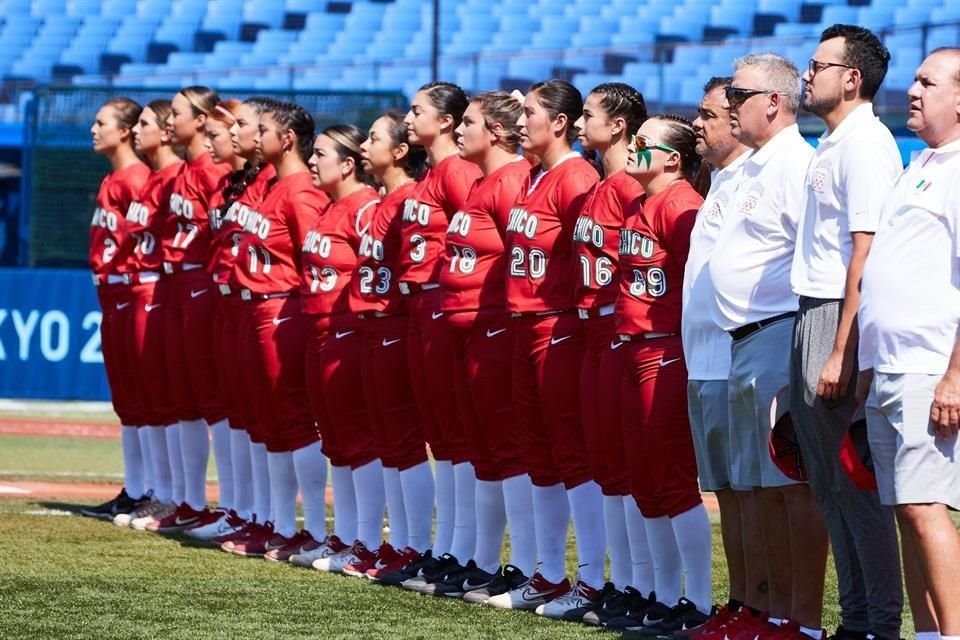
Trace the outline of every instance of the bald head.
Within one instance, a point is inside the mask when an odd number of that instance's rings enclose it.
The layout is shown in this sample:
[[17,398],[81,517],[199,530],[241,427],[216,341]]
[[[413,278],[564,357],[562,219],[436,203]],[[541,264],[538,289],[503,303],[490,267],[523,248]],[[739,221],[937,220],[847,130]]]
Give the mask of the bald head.
[[914,132],[928,145],[935,148],[960,139],[960,48],[950,47],[935,50],[922,62],[916,73],[914,82],[908,90],[909,108],[907,128]]

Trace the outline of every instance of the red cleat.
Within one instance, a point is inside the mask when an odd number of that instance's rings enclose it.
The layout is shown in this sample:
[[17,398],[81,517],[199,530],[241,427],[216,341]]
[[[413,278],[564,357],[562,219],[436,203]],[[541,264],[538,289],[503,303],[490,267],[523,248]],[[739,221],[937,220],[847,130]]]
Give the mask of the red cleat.
[[185,502],[179,505],[173,513],[159,520],[149,523],[146,527],[147,531],[162,533],[170,533],[179,532],[197,525],[209,512],[206,507],[200,510],[195,510]]
[[301,530],[289,539],[287,543],[280,548],[275,548],[268,551],[263,556],[266,560],[278,562],[288,562],[292,556],[302,553],[303,546],[309,543],[318,544],[310,532],[306,530]]

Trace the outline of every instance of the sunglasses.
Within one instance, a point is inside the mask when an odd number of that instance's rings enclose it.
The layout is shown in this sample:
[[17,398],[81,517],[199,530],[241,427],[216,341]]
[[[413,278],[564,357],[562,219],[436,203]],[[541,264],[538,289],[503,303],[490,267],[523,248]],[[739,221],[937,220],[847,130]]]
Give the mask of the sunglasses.
[[808,63],[808,71],[811,78],[815,76],[819,72],[831,67],[837,67],[851,69],[855,69],[856,67],[840,63],[824,62],[820,62],[814,59],[810,59]]
[[633,146],[636,151],[644,151],[650,149],[658,149],[667,152],[678,152],[675,148],[665,145],[656,142],[642,134],[633,134],[630,139],[630,145]]
[[750,98],[756,95],[765,94],[773,94],[778,92],[771,90],[749,89],[732,86],[725,88],[725,97],[731,108],[739,107]]

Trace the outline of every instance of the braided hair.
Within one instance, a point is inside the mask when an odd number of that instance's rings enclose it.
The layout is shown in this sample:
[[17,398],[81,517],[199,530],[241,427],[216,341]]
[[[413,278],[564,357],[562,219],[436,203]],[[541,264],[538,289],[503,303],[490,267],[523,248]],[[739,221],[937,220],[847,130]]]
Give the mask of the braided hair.
[[289,102],[278,101],[274,104],[267,105],[262,113],[271,113],[281,134],[291,130],[296,135],[296,149],[304,164],[308,162],[313,153],[314,133],[315,126],[314,119],[308,111],[299,105]]
[[646,104],[642,94],[631,86],[624,83],[614,82],[598,84],[590,93],[601,96],[600,104],[610,118],[622,117],[625,121],[628,135],[637,131],[648,116]]
[[704,164],[696,150],[696,136],[691,121],[681,116],[674,114],[657,114],[654,118],[668,124],[662,136],[662,143],[676,149],[681,158],[681,174],[691,183],[701,196],[705,196],[709,190],[710,184],[709,168]]

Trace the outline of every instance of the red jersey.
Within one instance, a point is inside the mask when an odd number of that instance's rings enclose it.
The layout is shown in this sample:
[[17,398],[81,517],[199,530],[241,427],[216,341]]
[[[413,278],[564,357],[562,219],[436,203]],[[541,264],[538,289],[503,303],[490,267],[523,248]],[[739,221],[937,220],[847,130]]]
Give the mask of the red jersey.
[[581,309],[597,309],[616,302],[619,283],[618,262],[619,235],[625,221],[625,211],[629,205],[643,194],[643,189],[636,180],[622,170],[611,175],[596,186],[587,201],[583,211],[577,220],[573,236],[574,246],[579,262],[579,275],[576,281],[576,306]]
[[367,230],[380,197],[373,188],[364,187],[349,195],[330,204],[302,238],[302,258],[300,288],[303,299],[303,311],[308,314],[333,316],[350,312],[349,299],[352,278],[357,266],[361,237]]
[[590,192],[599,180],[599,175],[590,163],[577,154],[571,154],[547,172],[542,172],[537,168],[529,174],[517,203],[510,212],[507,230],[507,246],[510,252],[506,283],[507,299],[507,310],[514,313],[572,309],[575,305],[575,280],[577,265],[572,239],[576,221]]
[[212,273],[213,281],[219,284],[228,284],[238,252],[243,226],[251,212],[256,211],[257,207],[263,202],[271,181],[277,176],[273,166],[268,164],[262,168],[228,209],[224,210],[224,200],[222,188],[211,197],[209,217],[212,235],[212,248],[208,270]]
[[433,283],[438,280],[444,250],[443,245],[446,229],[454,214],[464,206],[471,187],[483,175],[478,166],[455,155],[446,158],[428,172],[417,185],[414,194],[405,201],[402,215],[403,245],[399,260],[397,277],[399,281],[418,283]]
[[234,263],[232,281],[258,294],[272,294],[298,291],[300,284],[300,242],[328,204],[328,197],[313,186],[311,174],[305,170],[276,180],[272,185],[263,201],[256,210],[250,210],[243,225],[237,258]]
[[169,202],[169,212],[163,230],[162,241],[163,261],[173,263],[190,263],[207,265],[209,256],[211,235],[208,215],[210,199],[224,175],[229,174],[231,168],[227,163],[215,164],[210,154],[205,152],[193,160],[184,163],[174,182],[173,190]]
[[681,326],[682,294],[684,270],[690,246],[690,234],[703,199],[687,180],[677,180],[661,192],[635,201],[633,207],[642,202],[643,211],[629,218],[629,226],[621,231],[619,252],[620,280],[620,293],[616,303],[617,333],[634,335],[651,332],[679,333]]
[[131,204],[140,194],[150,175],[150,168],[141,162],[137,162],[128,166],[110,173],[102,180],[96,199],[96,208],[91,221],[89,261],[92,271],[97,274],[121,273],[129,270],[118,256],[127,240],[129,231],[125,216]]
[[179,160],[162,169],[151,173],[136,199],[129,205],[126,215],[126,223],[130,233],[122,249],[122,259],[130,272],[153,271],[160,272],[163,255],[160,240],[162,232],[169,210],[169,199],[172,192],[174,181],[181,168],[183,162]]
[[440,283],[444,293],[442,309],[450,311],[474,310],[489,306],[503,307],[505,299],[505,258],[504,239],[510,212],[532,167],[526,160],[518,159],[477,180],[463,208],[454,215],[447,229],[443,267],[440,274]]
[[398,289],[396,275],[402,244],[402,215],[404,204],[414,193],[417,183],[411,180],[385,196],[376,206],[366,232],[361,237],[358,255],[358,265],[355,276],[351,281],[350,308],[353,313],[368,313],[375,312],[389,314],[399,313],[405,309],[405,298]]

